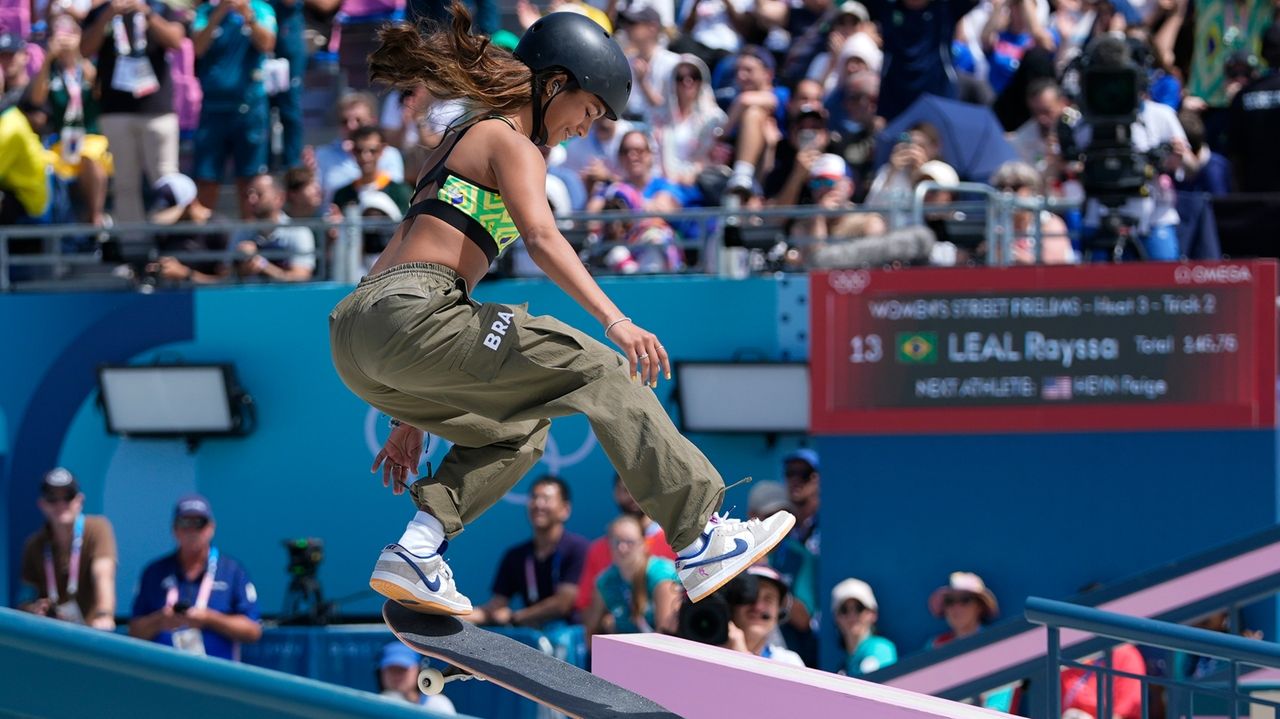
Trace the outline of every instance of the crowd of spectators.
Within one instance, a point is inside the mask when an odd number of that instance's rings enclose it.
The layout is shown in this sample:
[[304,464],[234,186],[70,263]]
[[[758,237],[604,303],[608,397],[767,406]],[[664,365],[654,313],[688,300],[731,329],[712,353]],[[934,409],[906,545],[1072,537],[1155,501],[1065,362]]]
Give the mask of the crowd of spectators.
[[[1274,4],[1260,0],[850,0],[629,0],[554,0],[545,9],[520,0],[503,31],[495,3],[483,1],[476,24],[507,49],[543,11],[583,12],[614,33],[631,59],[635,88],[624,116],[549,151],[548,198],[558,214],[615,209],[666,216],[588,224],[578,238],[593,269],[625,273],[680,271],[706,224],[672,218],[687,207],[816,207],[827,215],[785,223],[778,235],[793,251],[773,254],[781,268],[885,260],[956,265],[995,250],[963,238],[945,208],[927,215],[927,227],[917,228],[906,208],[916,185],[927,180],[942,188],[925,199],[941,202],[964,199],[945,186],[972,180],[1027,196],[1082,200],[1080,153],[1093,137],[1080,111],[1080,61],[1092,44],[1115,37],[1145,76],[1140,111],[1131,131],[1134,150],[1161,152],[1150,187],[1118,209],[1104,206],[1020,214],[1011,229],[1014,262],[1074,262],[1086,257],[1109,212],[1130,215],[1147,257],[1178,258],[1178,193],[1274,191],[1279,185],[1264,136],[1276,119],[1273,63],[1280,60],[1280,30],[1272,30]],[[460,110],[420,92],[378,94],[367,82],[364,59],[382,22],[404,18],[404,0],[83,0],[75,2],[0,0],[0,223],[179,224],[233,218],[268,223],[305,222],[283,234],[267,230],[251,238],[195,233],[160,243],[134,271],[169,281],[216,282],[230,278],[287,281],[310,279],[337,234],[313,223],[347,213],[393,220],[403,216],[426,147],[438,139]],[[1018,162],[995,167],[962,159],[972,118],[991,118],[1007,135],[977,153]],[[905,232],[906,250],[888,256],[822,249]],[[331,93],[342,87],[331,118],[304,117],[306,92]],[[958,101],[979,112],[922,116],[916,105],[928,95]],[[222,261],[178,262],[167,249],[225,255]],[[308,86],[306,71],[322,58],[337,70]],[[384,230],[364,236],[365,263],[387,241]],[[234,181],[236,201],[221,202],[220,190]],[[108,241],[103,254],[118,259],[122,250]]]
[[[898,662],[900,648],[876,628],[883,609],[868,582],[852,576],[834,585],[828,602],[818,595],[820,456],[805,447],[783,457],[782,480],[755,482],[748,497],[749,516],[762,519],[784,509],[797,515],[793,532],[765,558],[696,607],[724,606],[722,633],[707,632],[715,613],[694,615],[677,578],[672,551],[661,528],[649,519],[615,474],[613,491],[618,513],[594,542],[565,528],[573,508],[569,485],[554,475],[540,476],[529,485],[527,511],[532,537],[506,550],[494,571],[490,598],[465,618],[479,624],[539,631],[557,645],[588,647],[595,634],[658,632],[703,641],[784,664],[822,668],[861,678]],[[259,641],[263,630],[256,591],[245,566],[216,547],[214,510],[206,498],[192,494],[178,500],[170,517],[175,549],[145,565],[128,613],[117,611],[115,575],[118,558],[112,525],[106,517],[84,514],[84,496],[74,475],[57,467],[42,477],[37,505],[46,523],[26,540],[21,558],[22,611],[114,632],[117,617],[127,616],[127,634],[192,654],[238,661],[241,645]],[[1001,616],[996,595],[976,572],[954,571],[920,605],[938,620],[938,631],[922,649],[931,650],[976,635]],[[449,714],[455,711],[444,696],[424,696],[417,687],[417,673],[427,662],[398,641],[382,647],[375,670],[379,693]],[[1141,651],[1128,643],[1112,649],[1104,659],[1109,666],[1138,676],[1148,674],[1195,679],[1221,670],[1218,661],[1179,653]],[[1072,667],[1061,672],[1063,718],[1089,719],[1096,710],[1098,672]],[[1141,687],[1135,678],[1112,681],[1110,703],[1116,717],[1140,717]],[[984,692],[969,701],[997,711],[1019,713],[1024,685],[1016,682]],[[837,665],[819,665],[818,637],[826,625],[841,649]],[[1231,631],[1226,612],[1206,617],[1195,626],[1216,631]],[[1104,661],[1101,654],[1080,660],[1086,665]]]

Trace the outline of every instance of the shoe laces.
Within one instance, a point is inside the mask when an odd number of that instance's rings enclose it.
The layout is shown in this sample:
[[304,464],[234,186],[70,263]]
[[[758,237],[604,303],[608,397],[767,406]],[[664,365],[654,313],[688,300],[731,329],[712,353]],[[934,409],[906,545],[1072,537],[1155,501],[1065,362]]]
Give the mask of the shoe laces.
[[713,514],[710,520],[710,523],[723,527],[730,531],[734,531],[739,526],[751,524],[760,521],[755,519],[744,520],[731,518],[730,515],[735,507],[731,507],[729,511]]

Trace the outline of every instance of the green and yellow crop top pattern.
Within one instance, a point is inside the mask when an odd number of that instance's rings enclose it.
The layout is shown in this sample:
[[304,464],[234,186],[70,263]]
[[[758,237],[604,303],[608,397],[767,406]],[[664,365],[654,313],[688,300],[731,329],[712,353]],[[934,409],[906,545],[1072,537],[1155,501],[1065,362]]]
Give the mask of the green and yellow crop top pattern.
[[[428,215],[438,218],[460,231],[483,251],[490,263],[498,257],[519,238],[519,233],[498,191],[464,177],[445,166],[448,157],[472,124],[458,131],[450,141],[442,156],[420,180],[414,194],[415,199],[425,194],[426,198],[413,204],[404,217],[405,222],[411,222],[419,215]],[[504,116],[489,116],[495,119],[510,123]]]

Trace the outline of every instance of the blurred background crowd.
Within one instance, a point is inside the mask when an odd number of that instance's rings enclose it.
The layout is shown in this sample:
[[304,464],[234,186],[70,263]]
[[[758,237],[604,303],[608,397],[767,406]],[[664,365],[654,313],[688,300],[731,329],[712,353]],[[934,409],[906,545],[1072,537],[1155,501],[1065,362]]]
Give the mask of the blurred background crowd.
[[[625,210],[603,219],[564,223],[566,234],[598,272],[677,272],[708,260],[702,239],[718,231],[730,247],[767,239],[752,256],[750,270],[903,263],[954,265],[1000,256],[1001,263],[1065,263],[1110,256],[1162,259],[1216,254],[1206,197],[1273,191],[1280,186],[1265,133],[1278,116],[1271,65],[1280,60],[1280,30],[1273,31],[1274,4],[1263,0],[744,0],[601,0],[506,6],[483,0],[476,8],[476,27],[505,49],[544,11],[582,12],[615,33],[631,60],[635,85],[626,114],[548,151],[547,199],[559,216]],[[365,267],[403,215],[423,156],[460,111],[421,92],[389,93],[368,85],[364,62],[384,22],[440,16],[441,3],[404,6],[404,0],[0,0],[0,146],[0,224],[79,223],[109,231],[61,239],[62,252],[95,253],[124,273],[166,282],[323,279],[343,215],[375,220],[359,237]],[[978,183],[1007,200],[999,249],[981,232],[982,214],[954,204],[984,197],[967,183]],[[696,208],[755,209],[801,207],[787,217],[678,215]],[[1123,153],[1132,177],[1097,176],[1112,151]],[[241,232],[211,232],[193,227],[238,219],[257,224]],[[48,244],[14,238],[11,253],[38,252]],[[1133,106],[1112,111],[1103,104],[1117,89]],[[1103,85],[1124,67],[1134,69],[1133,83]],[[517,251],[512,273],[537,273]],[[933,209],[911,212],[916,194]],[[135,233],[108,230],[151,222]]]

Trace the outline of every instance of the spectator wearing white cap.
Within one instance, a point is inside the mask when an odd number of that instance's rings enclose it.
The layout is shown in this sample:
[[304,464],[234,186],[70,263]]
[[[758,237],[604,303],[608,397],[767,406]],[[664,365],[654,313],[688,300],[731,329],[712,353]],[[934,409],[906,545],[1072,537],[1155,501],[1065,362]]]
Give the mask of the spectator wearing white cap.
[[203,259],[179,259],[173,254],[226,251],[227,237],[219,233],[183,232],[183,225],[205,225],[214,219],[214,213],[198,200],[196,183],[184,174],[172,173],[159,178],[152,186],[153,201],[148,221],[158,225],[173,226],[172,230],[158,234],[155,239],[160,256],[146,267],[148,274],[173,282],[189,282],[197,284],[210,284],[222,281],[230,273],[230,266],[226,261]]
[[[376,221],[389,220],[393,223],[399,223],[403,217],[399,204],[386,193],[379,190],[366,189],[358,195],[358,207],[361,217]],[[389,242],[395,230],[394,225],[382,222],[380,226],[366,226],[362,228],[362,249],[364,268],[366,273]]]
[[883,53],[869,33],[859,31],[844,39],[841,45],[815,57],[808,70],[807,77],[822,84],[825,90],[829,93],[839,87],[851,76],[859,72],[872,72],[879,76],[883,59]]
[[[788,536],[768,556],[768,565],[777,571],[792,592],[793,599],[786,620],[780,627],[780,633],[787,647],[796,652],[807,666],[817,666],[818,645],[816,629],[818,606],[817,557],[796,537]],[[748,515],[753,518],[766,519],[779,511],[794,511],[787,486],[783,482],[766,480],[755,483],[748,497]]]
[[765,565],[754,565],[730,582],[725,589],[731,608],[728,648],[801,668],[806,665],[799,654],[774,641],[780,622],[791,606],[788,585],[777,571]]
[[898,657],[897,650],[893,642],[875,634],[875,624],[878,619],[878,604],[872,589],[866,582],[856,578],[847,578],[836,585],[832,592],[832,609],[844,657],[840,672],[852,677],[859,677],[895,663]]
[[840,155],[826,152],[815,161],[810,170],[807,189],[814,205],[823,210],[850,210],[846,215],[815,215],[793,223],[791,235],[808,241],[812,244],[820,244],[829,239],[849,239],[882,234],[887,230],[880,215],[873,213],[854,213],[855,205],[852,201],[853,183],[848,173],[848,165]]
[[22,595],[17,606],[25,611],[109,631],[115,629],[117,549],[112,526],[107,517],[83,514],[85,498],[75,477],[65,468],[58,467],[46,473],[42,480],[37,504],[46,521],[43,527],[27,539],[23,549],[21,566]]

